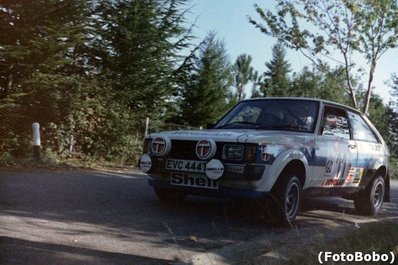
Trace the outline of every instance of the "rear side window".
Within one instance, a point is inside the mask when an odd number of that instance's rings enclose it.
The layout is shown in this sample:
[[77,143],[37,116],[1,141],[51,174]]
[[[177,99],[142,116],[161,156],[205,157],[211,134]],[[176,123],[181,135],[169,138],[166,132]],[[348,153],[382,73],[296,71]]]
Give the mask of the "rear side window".
[[348,124],[347,115],[344,109],[329,106],[325,106],[322,121],[321,131],[321,135],[328,136],[332,136],[342,138],[348,140],[350,139],[350,133]]
[[377,137],[374,134],[367,124],[359,114],[348,112],[349,118],[351,125],[353,134],[353,138],[354,140],[358,140],[377,143],[378,141]]

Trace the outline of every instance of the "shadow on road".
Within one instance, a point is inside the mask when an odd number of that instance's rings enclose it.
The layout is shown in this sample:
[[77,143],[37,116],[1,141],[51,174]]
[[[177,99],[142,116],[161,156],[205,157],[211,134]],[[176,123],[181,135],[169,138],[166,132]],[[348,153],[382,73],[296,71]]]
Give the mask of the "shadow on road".
[[[70,246],[72,237],[78,239],[78,243],[69,250],[77,250],[84,242],[83,250],[98,249],[103,245],[114,245],[123,253],[132,253],[134,258],[159,256],[168,260],[175,260],[177,255],[188,256],[195,252],[204,251],[239,241],[244,241],[268,230],[263,221],[257,217],[242,215],[233,203],[226,201],[191,197],[185,202],[174,205],[168,205],[160,203],[147,183],[147,177],[130,174],[85,171],[57,172],[44,172],[0,173],[0,235],[6,236],[8,240],[25,240],[32,243],[45,241],[48,245],[37,243],[45,248],[52,245],[64,249]],[[37,254],[36,260],[45,255],[46,259],[51,257],[43,248],[32,247],[29,255]],[[66,254],[65,261],[55,264],[83,264],[72,260],[68,263]],[[24,262],[12,262],[8,261],[2,264],[24,264]],[[17,254],[22,251],[18,246],[16,257],[24,257]],[[14,255],[10,254],[3,258],[9,259]],[[48,261],[36,264],[52,264]],[[151,264],[147,262],[130,264]],[[120,259],[127,258],[122,255]]]
[[0,237],[0,264],[64,264],[62,265],[77,264],[93,265],[102,264],[124,264],[128,265],[135,264],[168,264],[167,260],[143,257],[118,253],[94,250],[78,247],[46,243],[36,242],[1,236]]
[[[1,251],[4,264],[158,264],[175,259],[177,254],[185,258],[195,253],[211,250],[225,245],[249,240],[261,235],[272,236],[287,230],[273,228],[269,220],[260,214],[256,205],[250,204],[242,205],[232,201],[194,197],[188,197],[186,202],[172,205],[160,203],[147,183],[147,177],[141,175],[86,171],[52,172],[38,172],[0,173],[0,221]],[[303,204],[303,211],[298,219],[297,225],[300,229],[316,225],[327,226],[331,224],[322,220],[327,220],[336,222],[352,222],[345,217],[355,215],[352,203],[342,200],[311,199]],[[396,203],[389,209],[398,215]],[[105,247],[113,244],[116,250],[110,251]],[[78,243],[74,244],[71,238],[76,238]],[[36,260],[37,263],[23,261]]]

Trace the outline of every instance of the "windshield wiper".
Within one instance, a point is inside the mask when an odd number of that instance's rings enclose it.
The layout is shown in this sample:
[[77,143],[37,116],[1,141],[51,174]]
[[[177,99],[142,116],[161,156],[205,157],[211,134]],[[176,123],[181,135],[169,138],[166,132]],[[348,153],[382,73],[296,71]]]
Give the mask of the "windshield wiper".
[[229,126],[238,125],[251,125],[257,127],[255,128],[259,127],[263,127],[261,126],[263,125],[257,122],[243,121],[239,121],[237,122],[233,122],[229,123],[216,127],[217,129],[224,128]]
[[280,125],[276,126],[268,126],[265,128],[272,130],[279,130],[296,131],[308,131],[308,128],[306,126],[296,125]]
[[250,125],[254,127],[254,129],[267,130],[276,130],[295,131],[308,131],[308,129],[306,126],[296,125],[264,125],[260,123],[256,122],[244,121],[240,121],[238,122],[234,122],[225,124],[217,127],[216,129],[226,128],[227,127],[235,125]]

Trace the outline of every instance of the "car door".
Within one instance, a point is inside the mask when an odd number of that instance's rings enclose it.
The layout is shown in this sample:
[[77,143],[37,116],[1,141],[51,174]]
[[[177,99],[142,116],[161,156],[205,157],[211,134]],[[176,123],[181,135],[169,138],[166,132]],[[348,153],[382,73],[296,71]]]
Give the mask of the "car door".
[[316,160],[313,172],[314,179],[311,186],[318,187],[337,187],[346,186],[346,181],[352,167],[356,167],[358,150],[355,141],[351,139],[351,134],[346,110],[340,107],[329,105],[325,105],[323,111],[321,123],[318,134],[316,138]]
[[362,116],[358,113],[348,111],[349,120],[351,125],[353,138],[357,146],[358,152],[358,162],[356,167],[351,171],[354,171],[352,183],[353,186],[358,186],[362,178],[365,174],[369,174],[369,176],[372,176],[382,163],[381,161],[384,157],[384,152],[383,145],[381,141],[376,134],[370,127]]

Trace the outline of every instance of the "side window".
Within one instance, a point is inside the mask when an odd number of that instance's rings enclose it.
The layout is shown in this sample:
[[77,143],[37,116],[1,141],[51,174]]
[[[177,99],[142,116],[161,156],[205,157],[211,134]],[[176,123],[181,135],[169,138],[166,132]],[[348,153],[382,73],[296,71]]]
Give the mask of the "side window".
[[350,133],[348,123],[347,115],[345,110],[335,107],[325,106],[322,121],[321,131],[321,135],[339,137],[348,140],[350,139]]
[[354,140],[359,140],[371,142],[375,142],[377,143],[378,141],[371,129],[369,127],[360,115],[355,113],[349,112],[349,117],[351,125],[353,132],[353,136]]

